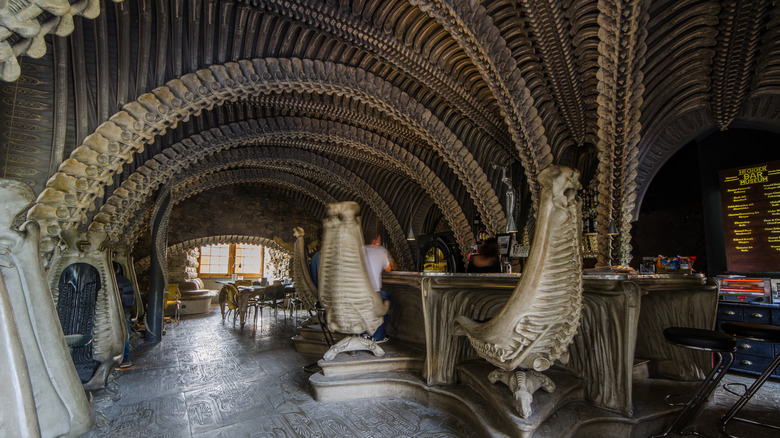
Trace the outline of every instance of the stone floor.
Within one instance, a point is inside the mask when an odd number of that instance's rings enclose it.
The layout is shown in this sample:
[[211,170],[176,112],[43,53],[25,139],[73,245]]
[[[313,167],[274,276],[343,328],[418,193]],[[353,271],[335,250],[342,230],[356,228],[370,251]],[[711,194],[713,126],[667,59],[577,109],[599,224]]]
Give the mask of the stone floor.
[[151,346],[141,345],[131,352],[132,367],[114,372],[114,383],[109,388],[119,392],[103,391],[95,394],[94,406],[104,417],[98,416],[98,427],[86,437],[163,437],[167,438],[196,437],[465,437],[476,435],[470,427],[450,414],[402,399],[376,399],[342,402],[319,403],[315,401],[303,366],[316,361],[317,357],[303,357],[294,350],[291,340],[303,315],[285,318],[282,311],[275,317],[269,309],[265,309],[262,327],[253,331],[251,322],[243,331],[223,322],[216,305],[208,315],[184,317],[177,326],[166,325],[166,333],[161,343]]
[[[152,346],[141,344],[131,352],[132,367],[115,371],[109,389],[95,394],[94,404],[98,414],[98,426],[87,437],[395,437],[474,437],[476,432],[455,416],[418,403],[400,399],[366,399],[354,401],[321,403],[314,401],[304,366],[315,361],[317,357],[303,357],[294,350],[291,340],[302,317],[284,317],[281,311],[276,317],[266,308],[262,326],[253,331],[251,323],[243,331],[222,320],[217,306],[209,314],[186,317],[177,325],[166,325],[167,332],[161,343]],[[746,409],[746,414],[780,425],[780,383],[770,380]],[[697,419],[695,429],[710,437],[718,437],[717,420],[733,403],[736,397],[719,389],[708,407]],[[732,431],[745,438],[766,438],[780,436],[778,432],[751,428],[744,431],[736,424]],[[730,374],[725,380],[750,383],[753,379]]]

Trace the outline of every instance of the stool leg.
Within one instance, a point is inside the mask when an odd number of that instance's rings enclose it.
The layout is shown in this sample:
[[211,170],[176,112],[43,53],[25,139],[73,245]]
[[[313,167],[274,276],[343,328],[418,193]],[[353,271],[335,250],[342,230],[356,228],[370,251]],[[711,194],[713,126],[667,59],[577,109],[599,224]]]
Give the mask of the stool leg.
[[684,407],[672,423],[663,434],[651,436],[655,438],[665,437],[672,433],[678,433],[688,424],[689,420],[695,416],[711,393],[716,387],[731,366],[734,360],[734,354],[731,352],[726,352],[726,362],[724,365],[724,353],[719,352],[715,352],[718,357],[718,361],[699,387],[694,395]]
[[722,419],[721,426],[721,432],[728,436],[733,437],[726,432],[726,428],[728,424],[732,419],[768,427],[775,429],[780,429],[780,427],[735,417],[738,412],[753,396],[761,387],[771,374],[780,364],[780,355],[777,355],[770,366],[766,368],[763,372],[737,401]]

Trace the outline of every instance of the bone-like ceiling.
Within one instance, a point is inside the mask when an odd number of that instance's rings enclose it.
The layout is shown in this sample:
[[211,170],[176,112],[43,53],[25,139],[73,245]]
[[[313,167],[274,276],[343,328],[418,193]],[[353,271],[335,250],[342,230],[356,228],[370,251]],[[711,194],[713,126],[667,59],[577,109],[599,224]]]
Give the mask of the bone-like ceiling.
[[[675,152],[694,137],[740,125],[777,131],[780,116],[780,4],[769,1],[492,0],[486,1],[143,0],[67,2],[18,0],[0,7],[0,60],[4,82],[1,92],[4,176],[26,181],[41,195],[27,216],[42,223],[43,251],[51,251],[60,229],[80,227],[107,231],[114,241],[132,244],[147,228],[158,191],[170,187],[174,203],[214,186],[249,183],[261,190],[292,190],[306,198],[314,215],[323,215],[323,203],[347,199],[360,201],[365,216],[384,225],[396,255],[409,263],[412,255],[404,237],[411,226],[417,235],[450,228],[463,248],[474,244],[472,221],[478,213],[490,233],[502,232],[507,222],[499,164],[508,167],[520,196],[515,221],[532,227],[538,172],[553,163],[575,167],[583,174],[583,185],[597,188],[601,262],[628,263],[631,222],[656,171]],[[605,228],[612,219],[621,233],[610,250]]]

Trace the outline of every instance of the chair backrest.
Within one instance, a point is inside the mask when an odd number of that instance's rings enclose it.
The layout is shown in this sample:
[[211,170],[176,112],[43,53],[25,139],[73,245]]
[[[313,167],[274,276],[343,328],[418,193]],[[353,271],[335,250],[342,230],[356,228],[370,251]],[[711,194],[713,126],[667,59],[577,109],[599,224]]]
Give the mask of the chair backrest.
[[298,296],[301,300],[305,309],[310,310],[314,310],[318,297],[318,293],[317,289],[314,285],[309,269],[308,259],[306,256],[304,238],[305,233],[302,227],[296,227],[293,234],[296,238],[292,263],[292,275],[296,290]]
[[178,284],[171,283],[167,284],[164,293],[164,297],[165,301],[175,301],[181,299],[181,292]]
[[237,286],[252,286],[252,281],[250,280],[237,280],[233,283]]
[[[128,333],[121,298],[114,275],[108,248],[106,244],[107,234],[103,232],[83,232],[72,230],[63,230],[60,235],[65,246],[56,247],[48,274],[48,279],[55,305],[62,321],[69,318],[75,325],[70,328],[79,332],[74,334],[88,334],[83,331],[91,329],[93,336],[93,342],[91,346],[91,357],[102,364],[110,360],[121,361]],[[94,317],[93,327],[86,326],[82,323]],[[95,312],[82,318],[74,315],[81,312]],[[88,300],[85,294],[94,294]]]
[[355,215],[360,208],[356,202],[343,202],[327,205],[328,215],[323,222],[323,247],[320,270],[319,289],[320,302],[327,311],[327,321],[329,330],[352,334],[368,333],[372,335],[382,323],[385,307],[379,294],[374,290],[365,267],[364,242],[359,222]]
[[237,288],[231,284],[227,284],[223,286],[220,295],[224,294],[226,297],[226,304],[230,310],[235,310],[238,306],[238,296],[239,292]]
[[200,289],[197,284],[194,280],[187,280],[182,282],[178,283],[180,293],[181,292],[188,292],[200,290]]
[[140,290],[131,254],[131,248],[126,244],[116,244],[111,246],[112,263],[118,263],[121,267],[123,276],[130,280],[133,288],[135,299],[133,307],[132,317],[137,320],[141,320],[145,312]]
[[582,266],[581,243],[582,233],[581,200],[575,195],[580,188],[579,172],[563,166],[550,165],[539,174],[540,191],[536,228],[531,251],[521,278],[507,302],[493,318],[485,323],[479,323],[462,316],[456,318],[456,329],[466,335],[478,354],[492,364],[507,371],[520,367],[540,371],[547,370],[556,359],[566,364],[569,357],[568,348],[579,328],[582,311]]

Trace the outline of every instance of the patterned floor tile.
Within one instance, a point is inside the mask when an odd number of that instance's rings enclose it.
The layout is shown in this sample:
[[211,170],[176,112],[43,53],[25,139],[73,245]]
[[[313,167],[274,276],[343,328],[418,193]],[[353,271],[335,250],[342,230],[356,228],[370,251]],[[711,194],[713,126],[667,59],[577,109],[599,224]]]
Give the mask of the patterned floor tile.
[[96,429],[85,435],[86,438],[120,437],[124,438],[165,437],[173,438],[192,437],[183,394],[167,396],[144,400],[135,403],[125,404],[116,404],[102,413],[107,417],[107,424],[101,429]]
[[107,437],[205,437],[209,438],[258,437],[471,437],[475,433],[453,416],[409,401],[394,399],[373,399],[334,403],[315,402],[304,366],[313,362],[315,358],[297,354],[290,339],[296,334],[296,326],[306,315],[301,311],[298,316],[284,318],[281,312],[276,318],[266,308],[262,325],[255,330],[250,324],[242,330],[222,321],[219,311],[212,310],[209,314],[185,316],[178,324],[166,325],[166,334],[160,344],[139,346],[131,351],[132,367],[114,373],[114,381],[121,395],[104,391],[96,393],[96,405],[106,417],[105,427],[88,433],[88,438]]

